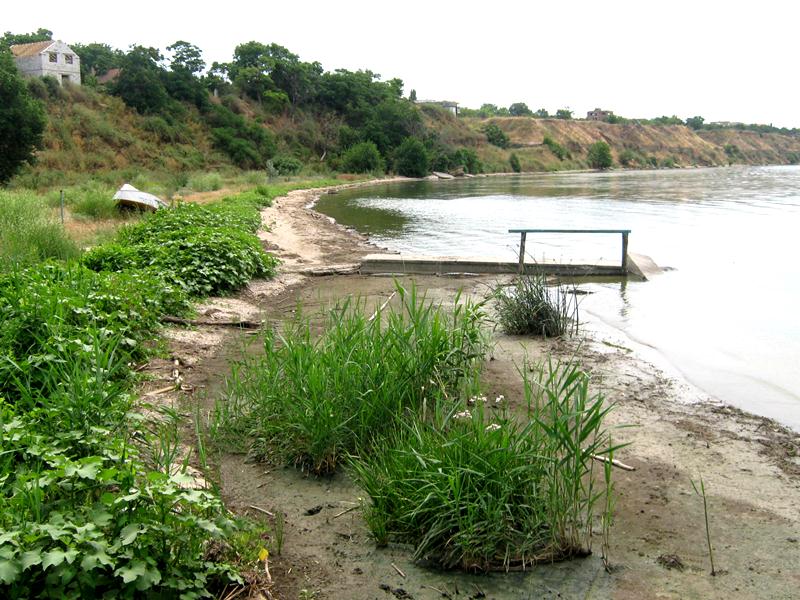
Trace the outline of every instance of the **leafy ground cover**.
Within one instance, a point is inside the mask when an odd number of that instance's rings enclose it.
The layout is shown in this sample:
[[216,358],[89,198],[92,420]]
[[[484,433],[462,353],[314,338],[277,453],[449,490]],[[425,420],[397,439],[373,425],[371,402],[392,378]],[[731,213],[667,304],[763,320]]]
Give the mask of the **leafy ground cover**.
[[[261,248],[254,233],[259,225],[258,208],[285,189],[277,186],[244,193],[204,207],[187,205],[157,213],[123,229],[111,244],[102,245],[75,261],[75,249],[65,255],[47,250],[46,233],[24,246],[3,245],[6,259],[0,279],[0,592],[6,597],[206,597],[225,586],[242,582],[233,564],[256,539],[244,524],[232,520],[213,489],[200,489],[169,460],[154,459],[171,442],[164,427],[150,428],[133,414],[132,367],[152,354],[161,316],[191,311],[190,298],[238,289],[252,277],[268,275],[276,264]],[[25,223],[25,204],[4,205],[4,224]]]

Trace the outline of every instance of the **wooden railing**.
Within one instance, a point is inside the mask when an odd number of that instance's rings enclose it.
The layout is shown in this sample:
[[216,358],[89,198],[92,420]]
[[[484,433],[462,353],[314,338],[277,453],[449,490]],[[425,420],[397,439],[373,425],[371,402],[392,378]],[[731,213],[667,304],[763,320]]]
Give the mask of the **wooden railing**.
[[521,275],[524,271],[524,262],[526,239],[528,233],[557,233],[580,234],[621,234],[622,241],[621,264],[621,270],[623,274],[627,272],[627,260],[628,238],[631,230],[623,229],[526,229],[509,229],[508,233],[517,233],[521,234],[519,256],[519,265],[518,270]]

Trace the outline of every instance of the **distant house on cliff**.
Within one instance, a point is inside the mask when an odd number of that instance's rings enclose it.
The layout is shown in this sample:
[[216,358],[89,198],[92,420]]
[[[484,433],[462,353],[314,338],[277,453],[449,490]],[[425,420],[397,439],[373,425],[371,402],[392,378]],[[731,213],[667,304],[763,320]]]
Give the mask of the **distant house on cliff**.
[[599,108],[595,108],[594,110],[587,112],[586,120],[601,121],[606,121],[608,118],[613,116],[613,111],[605,110]]
[[66,82],[80,85],[81,81],[80,68],[80,58],[71,48],[61,41],[48,40],[24,44],[12,45],[10,48],[19,71],[26,77],[35,77],[54,76],[62,85]]

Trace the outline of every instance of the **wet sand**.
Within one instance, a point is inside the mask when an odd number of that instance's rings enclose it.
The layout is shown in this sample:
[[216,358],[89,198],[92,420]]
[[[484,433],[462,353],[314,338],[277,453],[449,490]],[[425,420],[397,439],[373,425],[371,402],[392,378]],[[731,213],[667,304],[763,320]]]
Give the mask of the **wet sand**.
[[[317,598],[678,598],[793,598],[800,585],[800,437],[771,421],[722,405],[640,357],[632,344],[596,323],[586,323],[578,338],[545,341],[495,334],[493,357],[485,365],[484,382],[486,394],[503,394],[514,404],[522,401],[522,381],[517,369],[526,358],[577,356],[607,399],[615,404],[608,423],[623,426],[614,432],[614,442],[629,443],[616,457],[637,469],[631,472],[615,470],[617,501],[611,540],[611,573],[605,571],[599,557],[600,538],[596,539],[597,556],[549,565],[539,565],[528,572],[479,576],[433,571],[410,563],[408,548],[376,549],[356,509],[360,492],[343,473],[331,479],[308,478],[295,470],[248,463],[242,455],[221,452],[216,458],[223,497],[231,510],[257,518],[267,518],[249,506],[284,513],[286,520],[283,553],[272,562],[274,584],[260,593],[293,600],[306,590]],[[264,245],[283,260],[277,279],[253,282],[237,297],[208,300],[198,310],[212,320],[233,318],[281,320],[301,302],[307,314],[351,293],[376,303],[388,298],[394,286],[392,278],[354,274],[360,257],[376,250],[365,238],[345,229],[309,208],[321,190],[291,192],[262,213]],[[160,402],[173,403],[190,415],[196,406],[207,416],[227,371],[227,360],[242,351],[242,344],[258,337],[217,326],[167,330],[171,359],[152,361],[147,370],[152,376],[145,389],[162,389],[178,362],[185,392],[158,396]],[[416,284],[432,297],[448,303],[458,289],[480,297],[498,280],[489,278],[415,277]],[[702,475],[708,495],[710,527],[719,575],[711,577],[706,547],[702,499],[694,494],[691,483]]]

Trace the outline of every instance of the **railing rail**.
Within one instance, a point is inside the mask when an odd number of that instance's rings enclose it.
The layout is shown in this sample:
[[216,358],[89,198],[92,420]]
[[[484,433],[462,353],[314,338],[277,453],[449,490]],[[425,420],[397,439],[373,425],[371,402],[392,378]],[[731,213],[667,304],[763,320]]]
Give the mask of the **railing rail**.
[[524,262],[526,239],[528,233],[553,233],[584,234],[621,234],[622,241],[621,262],[621,270],[623,274],[627,272],[627,260],[628,238],[631,230],[627,229],[508,229],[509,233],[520,233],[519,265],[518,270],[521,275],[524,271]]

